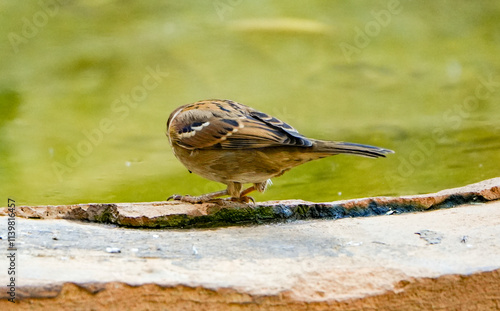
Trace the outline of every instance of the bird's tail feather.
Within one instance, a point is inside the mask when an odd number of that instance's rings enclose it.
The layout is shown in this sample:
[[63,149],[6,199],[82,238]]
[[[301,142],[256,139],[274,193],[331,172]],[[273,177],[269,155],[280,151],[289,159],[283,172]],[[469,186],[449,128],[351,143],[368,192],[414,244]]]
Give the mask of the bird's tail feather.
[[384,157],[388,154],[394,153],[394,151],[387,149],[379,147],[373,146],[354,143],[344,142],[325,141],[315,140],[314,146],[315,152],[321,153],[332,154],[350,154],[367,157],[373,158]]

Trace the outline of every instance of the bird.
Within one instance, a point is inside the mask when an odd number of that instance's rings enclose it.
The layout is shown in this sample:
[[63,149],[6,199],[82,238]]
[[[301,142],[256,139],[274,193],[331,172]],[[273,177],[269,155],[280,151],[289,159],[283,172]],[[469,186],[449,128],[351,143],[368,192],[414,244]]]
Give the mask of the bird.
[[[245,203],[256,202],[248,194],[254,191],[264,192],[271,182],[271,178],[277,177],[297,166],[313,160],[339,154],[349,154],[373,158],[383,157],[395,151],[379,147],[348,142],[319,140],[305,137],[290,125],[274,117],[245,105],[231,100],[211,99],[196,102],[178,107],[170,115],[167,122],[166,134],[175,156],[190,172],[210,180],[225,184],[227,189],[197,196],[174,194],[166,200],[177,200],[194,204],[224,200]],[[253,184],[243,190],[243,184]],[[219,199],[225,196],[229,198]]]

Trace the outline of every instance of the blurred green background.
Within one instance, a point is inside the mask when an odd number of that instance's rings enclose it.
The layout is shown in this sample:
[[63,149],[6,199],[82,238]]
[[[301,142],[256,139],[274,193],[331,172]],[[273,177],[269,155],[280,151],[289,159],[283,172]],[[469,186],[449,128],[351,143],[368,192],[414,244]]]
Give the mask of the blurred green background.
[[197,195],[225,187],[189,173],[173,156],[165,134],[165,123],[171,111],[178,106],[203,99],[219,98],[239,101],[290,123],[306,136],[322,139],[341,140],[382,146],[395,150],[397,154],[377,160],[347,156],[338,156],[305,164],[273,180],[274,184],[265,194],[255,194],[255,200],[296,199],[324,201],[370,196],[426,193],[500,176],[500,1],[352,1],[348,2],[314,1],[257,1],[235,0],[199,1],[106,1],[43,0],[39,1],[0,1],[0,198],[6,206],[8,197],[14,198],[18,205],[159,201],[174,193]]

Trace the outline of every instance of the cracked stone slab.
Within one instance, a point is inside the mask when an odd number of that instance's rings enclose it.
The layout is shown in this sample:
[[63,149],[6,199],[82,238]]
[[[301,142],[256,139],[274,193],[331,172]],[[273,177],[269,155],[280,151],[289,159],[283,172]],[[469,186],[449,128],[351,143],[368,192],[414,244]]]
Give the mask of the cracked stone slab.
[[[171,202],[125,203],[97,203],[51,206],[17,206],[17,217],[48,219],[67,219],[116,224],[121,226],[134,227],[167,228],[196,228],[248,224],[255,224],[293,220],[316,219],[324,218],[333,219],[391,214],[447,208],[473,203],[481,203],[500,199],[500,177],[487,180],[458,188],[444,190],[436,193],[396,197],[378,197],[318,203],[298,200],[291,200],[260,202],[250,205],[227,202],[222,206],[215,204],[192,204],[175,201]],[[0,215],[7,215],[7,208],[0,208]]]

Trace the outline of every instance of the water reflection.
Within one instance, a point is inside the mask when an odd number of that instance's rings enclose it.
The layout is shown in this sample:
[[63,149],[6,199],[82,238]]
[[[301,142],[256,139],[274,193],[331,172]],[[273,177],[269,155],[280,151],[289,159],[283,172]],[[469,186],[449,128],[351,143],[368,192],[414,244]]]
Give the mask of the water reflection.
[[[123,4],[113,1],[66,2],[44,5],[26,2],[20,5],[4,1],[0,6],[5,15],[0,22],[0,36],[9,42],[0,47],[0,173],[0,191],[3,197],[13,197],[21,204],[56,204],[163,200],[173,193],[201,194],[225,187],[188,173],[172,154],[164,133],[166,118],[179,105],[207,98],[229,98],[249,105],[292,124],[305,135],[320,139],[344,140],[386,147],[398,152],[389,158],[376,160],[345,156],[337,156],[303,165],[274,180],[274,184],[265,194],[256,196],[257,200],[294,198],[322,201],[377,195],[395,195],[429,192],[499,176],[500,118],[500,60],[498,56],[500,29],[500,9],[497,2],[402,2],[392,12],[385,1],[330,4],[318,1],[304,3],[266,2],[232,2],[220,7],[211,2],[134,1]],[[358,49],[346,56],[346,44]]]

